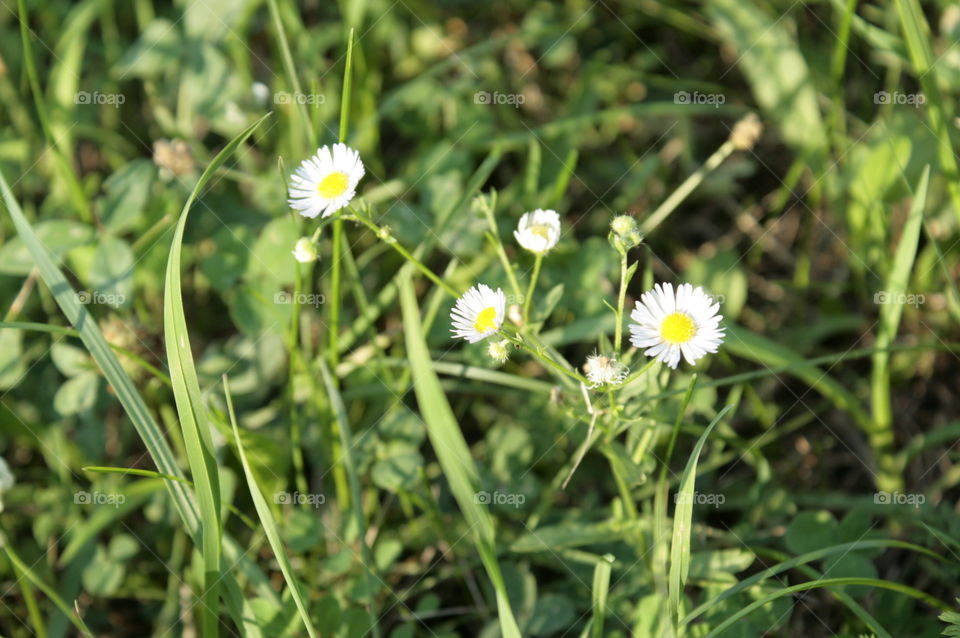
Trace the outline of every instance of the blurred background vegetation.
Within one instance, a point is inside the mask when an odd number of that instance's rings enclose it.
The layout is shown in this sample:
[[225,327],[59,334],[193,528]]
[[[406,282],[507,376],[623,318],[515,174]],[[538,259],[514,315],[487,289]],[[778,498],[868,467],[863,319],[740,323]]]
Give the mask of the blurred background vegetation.
[[[874,577],[914,588],[950,605],[957,594],[960,522],[957,518],[958,356],[960,206],[954,104],[960,85],[960,7],[951,2],[570,0],[560,2],[369,0],[275,2],[252,0],[0,1],[0,167],[39,237],[54,252],[155,415],[182,452],[163,345],[163,279],[176,215],[204,167],[223,145],[261,115],[274,112],[205,190],[187,225],[183,262],[184,305],[202,389],[215,412],[225,409],[218,378],[228,371],[247,454],[267,494],[306,488],[327,498],[318,508],[272,504],[323,636],[362,636],[371,628],[362,601],[372,596],[383,636],[497,636],[495,602],[425,434],[411,389],[394,277],[403,261],[371,233],[349,224],[337,375],[355,436],[367,531],[380,581],[368,592],[337,469],[329,402],[307,373],[290,374],[287,346],[297,265],[289,253],[297,237],[312,230],[286,204],[286,176],[320,144],[337,141],[347,32],[355,29],[349,140],[368,168],[360,192],[379,222],[460,290],[478,281],[508,286],[472,197],[497,189],[499,235],[525,275],[532,264],[509,239],[522,211],[552,206],[563,216],[565,236],[544,266],[539,291],[563,287],[542,337],[576,365],[611,331],[619,261],[605,238],[614,214],[644,218],[726,141],[736,120],[755,111],[765,126],[757,146],[731,154],[648,238],[635,255],[642,264],[628,301],[657,281],[689,281],[722,296],[731,337],[700,375],[671,465],[676,472],[721,403],[739,405],[701,455],[697,487],[724,500],[695,506],[688,609],[788,556],[847,542],[893,538],[925,547],[943,559],[888,545],[836,554],[744,590],[700,619],[700,634],[752,601],[815,575]],[[3,491],[0,521],[7,544],[102,636],[193,636],[191,546],[160,480],[83,471],[87,465],[155,469],[108,383],[78,340],[14,322],[68,325],[6,214],[0,220],[0,451],[16,482]],[[522,505],[495,504],[500,564],[524,636],[579,636],[591,616],[591,582],[602,555],[614,556],[605,636],[661,636],[664,617],[647,554],[629,526],[604,454],[590,452],[565,491],[558,486],[588,427],[573,408],[577,393],[554,391],[548,371],[519,355],[504,368],[509,380],[462,374],[463,365],[491,368],[484,348],[451,343],[445,318],[452,303],[420,284],[424,314],[436,317],[428,338],[445,389],[489,491],[524,496]],[[834,594],[851,596],[897,638],[940,635],[937,607],[893,591],[850,586],[780,598],[725,631],[722,636],[858,636],[868,625]],[[637,413],[637,430],[654,433],[649,456],[624,458],[638,510],[650,517],[655,474],[691,372],[680,368],[658,401]],[[261,532],[241,519],[254,513],[226,420],[215,423],[228,529],[281,589],[283,582]],[[38,612],[50,637],[73,632],[65,616],[0,556],[0,629],[5,636],[33,636]],[[328,317],[331,234],[323,233],[315,297],[299,310],[306,351],[322,353]],[[249,594],[267,636],[300,635],[292,600]],[[910,244],[909,213],[925,167],[932,172],[914,249],[897,268],[896,251]],[[76,503],[80,491],[124,495],[118,507]],[[300,428],[307,486],[298,483],[290,429]],[[877,491],[924,497],[922,505],[884,503]]]

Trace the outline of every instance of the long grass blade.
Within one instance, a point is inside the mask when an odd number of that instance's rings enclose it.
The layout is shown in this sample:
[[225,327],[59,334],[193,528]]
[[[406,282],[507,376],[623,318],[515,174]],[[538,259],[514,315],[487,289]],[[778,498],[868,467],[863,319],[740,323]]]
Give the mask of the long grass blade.
[[497,601],[501,632],[504,638],[519,638],[520,632],[513,614],[500,568],[496,558],[494,524],[489,512],[477,502],[479,475],[467,445],[432,367],[428,349],[423,336],[420,315],[410,277],[400,280],[400,294],[406,343],[418,405],[426,425],[427,433],[455,499],[472,532],[475,544],[494,589]]
[[223,379],[226,402],[238,453],[253,502],[265,534],[296,605],[307,632],[311,638],[315,638],[317,633],[311,621],[301,588],[289,560],[273,515],[260,487],[257,482],[244,450],[236,419],[227,376],[224,375]]
[[210,426],[202,399],[188,334],[182,297],[180,267],[183,237],[190,209],[201,191],[214,173],[270,114],[256,121],[230,142],[214,159],[201,176],[184,205],[176,227],[168,258],[164,291],[164,326],[165,344],[173,390],[188,460],[198,502],[201,528],[201,550],[204,566],[204,582],[201,597],[201,625],[204,637],[216,638],[220,624],[218,619],[222,531],[219,476]]
[[850,585],[863,585],[897,592],[921,601],[933,607],[946,611],[950,610],[950,606],[930,595],[909,586],[887,580],[868,578],[850,577],[852,578],[833,578],[816,580],[784,588],[765,596],[742,608],[712,629],[704,638],[712,638],[719,635],[734,623],[773,600],[799,592],[822,588],[839,587]]
[[671,546],[668,583],[670,618],[675,623],[679,621],[680,599],[689,570],[691,534],[692,530],[693,497],[698,460],[703,447],[713,429],[733,406],[728,405],[721,410],[704,431],[695,445],[681,478],[677,494],[677,502],[674,514],[674,522]]
[[879,351],[873,355],[871,382],[871,405],[874,423],[870,433],[870,442],[878,461],[877,487],[881,490],[896,491],[902,487],[902,481],[893,450],[894,439],[892,407],[891,403],[890,352],[886,350],[896,338],[904,305],[900,299],[906,299],[907,287],[916,257],[923,220],[930,170],[928,165],[924,171],[916,188],[912,205],[892,261],[892,265],[882,294],[887,296],[886,302],[879,305],[879,322],[875,344]]

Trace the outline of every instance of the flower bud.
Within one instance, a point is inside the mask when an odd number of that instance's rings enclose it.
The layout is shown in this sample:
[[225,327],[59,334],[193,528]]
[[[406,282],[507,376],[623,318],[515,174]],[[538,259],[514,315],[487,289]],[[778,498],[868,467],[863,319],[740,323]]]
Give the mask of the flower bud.
[[309,263],[315,261],[318,257],[317,248],[313,241],[307,237],[301,237],[296,243],[292,253],[296,260],[301,263]]
[[509,343],[506,339],[499,341],[491,341],[488,346],[488,354],[492,360],[499,364],[505,363],[508,359],[510,354],[508,347]]

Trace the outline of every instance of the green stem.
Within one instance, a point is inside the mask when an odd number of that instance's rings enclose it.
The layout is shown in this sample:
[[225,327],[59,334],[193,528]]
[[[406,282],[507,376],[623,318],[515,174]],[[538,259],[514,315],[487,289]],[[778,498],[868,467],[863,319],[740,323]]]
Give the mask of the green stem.
[[292,315],[288,341],[289,365],[289,375],[288,394],[292,458],[297,488],[301,493],[308,493],[308,487],[304,470],[300,421],[296,406],[293,387],[297,363],[300,359],[298,344],[300,313],[299,301],[302,288],[302,278],[301,265],[296,262]]
[[502,241],[500,239],[494,215],[495,197],[495,192],[491,196],[491,204],[486,204],[482,207],[490,229],[491,239],[496,249],[502,265],[507,276],[515,297],[519,298],[521,294],[521,289],[514,269],[506,254]]
[[523,326],[525,330],[529,325],[529,313],[533,295],[539,277],[543,256],[539,252],[535,257],[534,269],[528,287],[526,295],[523,301]]
[[566,368],[541,352],[527,344],[525,341],[517,337],[501,331],[500,334],[509,341],[527,352],[549,367],[562,374],[580,383],[587,384],[589,383],[585,377],[576,372]]
[[[340,310],[341,267],[342,251],[343,221],[338,217],[333,223],[332,243],[331,294],[328,331],[328,351],[327,356],[331,369],[335,371],[339,363],[338,348],[338,341]],[[338,379],[334,377],[336,383]]]
[[644,374],[659,360],[655,358],[651,358],[641,369],[631,374],[625,379],[621,385],[622,387],[627,385],[638,378]]
[[627,255],[625,251],[621,253],[620,268],[620,284],[616,317],[614,352],[619,357],[621,350],[622,339],[623,317],[627,284]]
[[701,167],[687,178],[641,225],[640,229],[643,234],[647,235],[666,219],[685,198],[703,181],[706,176],[720,165],[736,148],[732,140],[726,140],[706,161]]
[[[457,298],[461,295],[451,285],[447,283],[414,256],[401,244],[392,236],[384,240],[397,252],[429,279],[453,297]],[[354,213],[354,218],[376,234],[378,238],[384,238],[383,228],[360,214]]]

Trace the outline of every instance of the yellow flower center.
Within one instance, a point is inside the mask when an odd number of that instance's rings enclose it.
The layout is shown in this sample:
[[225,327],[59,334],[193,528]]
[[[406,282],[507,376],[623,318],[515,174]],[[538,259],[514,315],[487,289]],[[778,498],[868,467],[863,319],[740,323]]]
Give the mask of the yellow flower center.
[[341,172],[333,172],[328,175],[318,183],[317,190],[320,196],[329,199],[337,197],[344,193],[348,186],[348,178],[346,174]]
[[674,312],[669,315],[663,320],[660,330],[663,340],[671,344],[680,344],[688,342],[696,334],[696,326],[693,320],[686,314],[679,312]]
[[487,307],[478,314],[474,324],[475,331],[482,333],[496,328],[496,317],[497,313],[495,307]]
[[529,232],[547,241],[550,239],[549,232],[549,226],[542,224],[536,224],[528,227]]

